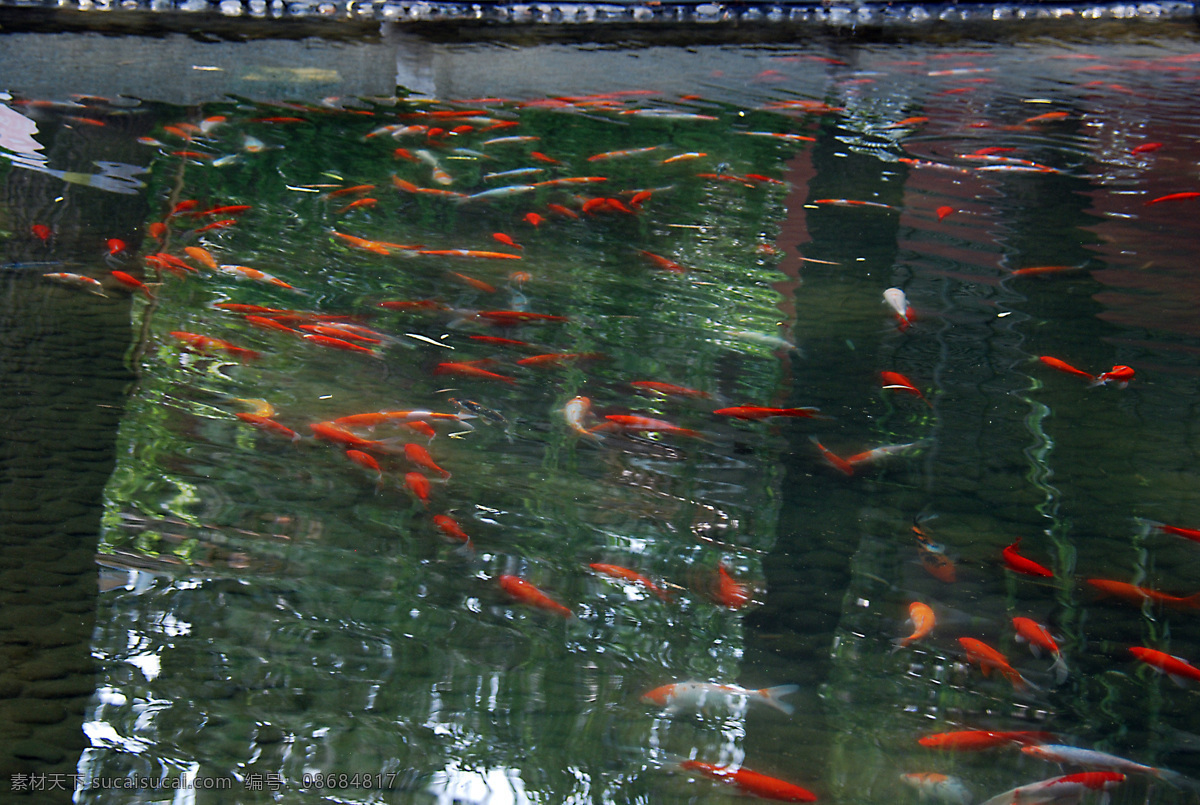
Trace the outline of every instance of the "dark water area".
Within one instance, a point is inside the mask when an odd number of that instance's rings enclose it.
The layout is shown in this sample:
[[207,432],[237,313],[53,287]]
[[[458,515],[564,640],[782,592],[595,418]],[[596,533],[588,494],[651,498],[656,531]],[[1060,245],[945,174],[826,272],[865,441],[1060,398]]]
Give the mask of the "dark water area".
[[[13,79],[0,112],[5,197],[3,590],[0,785],[35,802],[709,802],[769,791],[741,768],[789,782],[828,802],[986,801],[1004,790],[1096,767],[1048,762],[1011,743],[980,751],[938,751],[917,739],[956,730],[1044,731],[1046,740],[1175,770],[1189,779],[1135,772],[1109,793],[1118,803],[1197,801],[1196,682],[1177,686],[1129,651],[1142,646],[1200,664],[1194,405],[1200,353],[1191,274],[1200,199],[1193,97],[1200,56],[1192,26],[1165,22],[1090,35],[938,42],[823,39],[808,46],[433,41],[392,34],[371,42],[221,43],[181,39],[155,69]],[[68,65],[86,42],[116,61],[160,52],[138,37],[59,39]],[[1059,662],[1018,639],[1014,617],[1042,623],[1059,642]],[[902,647],[912,603],[931,607],[937,625]],[[8,34],[10,65],[29,58],[41,35]],[[655,701],[645,693],[686,681],[707,693]],[[901,775],[952,774],[919,790]],[[974,639],[1006,656],[981,662]]]

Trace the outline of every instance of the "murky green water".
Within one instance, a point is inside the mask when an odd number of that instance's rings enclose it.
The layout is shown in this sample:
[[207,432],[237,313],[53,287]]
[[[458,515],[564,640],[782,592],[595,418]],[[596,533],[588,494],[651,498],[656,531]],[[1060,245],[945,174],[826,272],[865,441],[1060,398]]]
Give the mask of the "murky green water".
[[[64,263],[20,268],[21,297],[80,311],[132,311],[129,388],[103,504],[93,656],[97,674],[75,771],[87,777],[201,781],[228,791],[79,790],[78,801],[673,802],[726,800],[736,789],[679,768],[682,759],[748,767],[844,803],[916,801],[901,773],[953,773],[979,802],[1011,787],[1069,772],[1010,748],[960,754],[921,747],[919,736],[958,729],[1031,730],[1196,776],[1195,695],[1135,662],[1127,648],[1144,645],[1200,662],[1194,611],[1101,597],[1086,579],[1113,579],[1184,596],[1197,591],[1198,547],[1134,519],[1200,526],[1191,426],[1198,348],[1191,279],[1196,198],[1146,201],[1194,190],[1196,42],[1175,29],[1159,41],[918,44],[686,49],[430,46],[439,97],[236,98],[184,108],[152,99],[52,107],[10,102],[49,141],[74,144],[31,173],[21,148],[7,180],[69,170],[106,179],[68,179],[67,193],[90,199],[77,220],[10,202],[11,257]],[[753,702],[677,713],[641,699],[651,688],[688,680],[761,687],[798,683],[792,715]],[[432,440],[393,419],[349,430],[381,470],[366,469],[310,425],[362,413],[418,409],[452,415],[467,400],[476,417],[436,421]],[[1049,625],[1071,672],[1064,682],[1013,637],[1017,615]],[[968,662],[960,637],[999,648],[1030,684],[1024,691]],[[1192,802],[1192,790],[1134,775],[1112,794],[1121,802]],[[930,604],[939,622],[930,637],[893,652],[912,601]],[[1092,375],[1126,364],[1137,372],[1128,387],[1096,386],[1036,360],[1051,355]],[[745,421],[713,412],[730,406],[819,407],[822,417]],[[522,577],[570,610],[571,617],[519,601],[500,586],[502,576]],[[1049,580],[1006,571],[1000,551],[1020,537],[1022,554],[1052,569]],[[844,459],[886,444],[914,447],[842,473],[810,438]],[[668,590],[670,599],[591,569],[594,562],[634,569]],[[107,298],[42,280],[52,270],[101,279]],[[903,289],[914,314],[905,324],[881,301],[886,288]],[[571,428],[563,407],[581,395],[592,403],[582,434]],[[880,372],[903,373],[925,397],[883,387]],[[349,325],[372,330],[376,344],[310,328]],[[406,457],[405,444],[423,445],[449,478]],[[25,749],[13,770],[65,762]],[[434,516],[452,516],[472,544],[445,537]],[[427,505],[405,483],[418,470],[432,481]],[[697,393],[662,396],[633,383],[675,383]],[[623,433],[613,415],[669,421]],[[148,293],[122,289],[113,269],[147,281]],[[745,607],[720,582],[722,570],[747,588]],[[144,257],[165,253],[191,266],[162,270]]]

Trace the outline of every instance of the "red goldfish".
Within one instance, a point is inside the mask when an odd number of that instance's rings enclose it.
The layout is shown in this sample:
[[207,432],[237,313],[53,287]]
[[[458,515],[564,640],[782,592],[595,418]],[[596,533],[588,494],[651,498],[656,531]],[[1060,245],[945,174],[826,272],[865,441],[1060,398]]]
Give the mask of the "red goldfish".
[[1015,542],[1003,549],[1002,553],[1005,565],[1011,570],[1026,575],[1051,579],[1054,575],[1051,570],[1032,560],[1020,555],[1018,551],[1022,538],[1018,537]]
[[733,786],[742,792],[766,799],[788,802],[816,802],[817,795],[797,785],[744,768],[733,769],[728,766],[719,766],[696,760],[684,760],[679,765],[682,770],[693,771]]
[[925,402],[927,406],[932,407],[928,400],[909,378],[899,373],[888,371],[881,371],[880,376],[884,389],[896,389],[909,393]]
[[1045,650],[1055,659],[1051,669],[1055,671],[1057,681],[1061,684],[1066,680],[1069,672],[1057,643],[1044,626],[1028,618],[1022,617],[1014,617],[1012,621],[1017,637],[1017,642],[1028,642],[1035,656],[1040,656],[1040,651]]
[[593,563],[588,566],[594,571],[600,574],[632,582],[645,588],[664,601],[670,602],[671,598],[667,592],[645,576],[630,569],[615,565],[598,563]]
[[258,352],[236,346],[227,341],[198,334],[181,331],[172,331],[169,335],[183,342],[194,351],[203,354],[207,354],[214,350],[219,350],[239,359],[243,363],[260,357]]
[[1196,542],[1200,543],[1200,530],[1170,525],[1147,520],[1138,519],[1145,525],[1163,532],[1177,536]]
[[148,299],[155,299],[154,295],[146,284],[127,273],[122,271],[117,270],[111,272],[111,277],[124,287],[132,291],[142,291]]
[[558,614],[566,618],[574,618],[571,610],[549,597],[537,587],[524,579],[511,575],[502,575],[497,578],[497,582],[504,591],[519,602],[541,609]]
[[1155,590],[1119,581],[1093,578],[1086,580],[1088,584],[1104,593],[1126,599],[1134,603],[1141,604],[1147,601],[1152,601],[1159,604],[1183,608],[1200,608],[1200,592],[1187,596],[1174,596]]
[[810,439],[821,453],[825,461],[843,474],[849,477],[854,475],[854,468],[850,462],[834,453],[823,445],[816,436],[809,436]]
[[728,572],[723,565],[717,565],[716,587],[711,592],[714,601],[720,605],[732,610],[739,610],[752,601],[752,591],[750,586],[733,578]]
[[1053,733],[1032,731],[1010,731],[966,730],[932,734],[918,739],[919,744],[926,747],[946,750],[967,751],[978,751],[1015,743],[1027,745],[1039,744],[1057,740],[1057,736]]
[[1179,685],[1186,681],[1200,682],[1200,670],[1183,659],[1155,650],[1143,647],[1130,647],[1130,652],[1140,661],[1154,668],[1159,672],[1166,674]]
[[1046,365],[1063,372],[1083,377],[1091,381],[1096,381],[1095,377],[1059,359],[1049,356],[1040,356],[1039,360]]
[[750,421],[757,421],[769,418],[778,417],[811,418],[819,418],[819,409],[814,407],[784,408],[777,408],[754,406],[737,406],[715,410],[713,414],[727,416]]
[[409,443],[404,445],[404,453],[407,459],[412,463],[436,473],[447,479],[451,476],[451,473],[438,465],[436,463],[426,448],[416,444]]
[[968,661],[978,664],[985,677],[990,675],[991,670],[998,670],[1017,690],[1024,690],[1031,686],[1023,676],[1010,665],[1007,659],[1002,653],[982,642],[973,638],[963,637],[958,640],[966,651]]
[[431,487],[429,481],[425,476],[418,472],[413,471],[406,474],[404,478],[406,486],[423,505],[429,506]]
[[433,516],[433,521],[437,528],[447,537],[462,543],[468,548],[472,547],[471,539],[453,518],[447,515],[441,514]]
[[699,431],[679,426],[664,420],[635,415],[606,415],[608,422],[599,426],[594,430],[613,428],[619,428],[626,431],[635,432],[654,432],[698,438],[705,438]]
[[1123,365],[1115,365],[1109,371],[1099,374],[1094,380],[1093,385],[1104,385],[1112,381],[1120,389],[1126,388],[1136,373],[1131,367]]
[[668,396],[676,396],[709,399],[712,395],[707,392],[668,383],[652,381],[633,381],[629,384],[638,389]]
[[240,413],[234,413],[237,418],[260,429],[289,439],[293,441],[297,441],[301,438],[299,434],[268,416],[249,413]]
[[936,619],[932,608],[921,602],[912,602],[909,607],[909,622],[913,624],[913,631],[908,636],[892,640],[898,648],[905,647],[916,641],[928,636],[935,627]]
[[445,362],[437,365],[433,371],[434,375],[449,374],[472,378],[498,380],[512,385],[516,383],[514,378],[499,374],[483,369],[474,362]]

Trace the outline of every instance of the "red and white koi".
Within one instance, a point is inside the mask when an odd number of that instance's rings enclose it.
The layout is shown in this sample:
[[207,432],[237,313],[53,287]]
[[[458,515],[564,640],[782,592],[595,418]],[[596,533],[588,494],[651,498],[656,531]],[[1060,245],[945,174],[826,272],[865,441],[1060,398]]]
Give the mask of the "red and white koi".
[[705,712],[716,710],[723,712],[734,711],[751,702],[757,702],[771,707],[787,715],[792,715],[795,709],[791,704],[781,701],[782,697],[799,691],[799,686],[794,684],[783,685],[759,689],[751,689],[735,685],[698,681],[685,681],[661,686],[642,694],[642,700],[663,708],[671,715],[684,711]]

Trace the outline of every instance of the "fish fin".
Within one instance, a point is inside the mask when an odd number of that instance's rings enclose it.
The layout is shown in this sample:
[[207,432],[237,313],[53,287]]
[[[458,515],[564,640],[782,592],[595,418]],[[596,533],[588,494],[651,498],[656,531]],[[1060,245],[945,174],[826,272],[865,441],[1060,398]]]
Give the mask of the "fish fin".
[[1168,673],[1167,675],[1175,685],[1181,688],[1187,688],[1188,686],[1186,678],[1175,674]]
[[907,647],[910,641],[907,637],[900,637],[892,640],[893,647],[890,653],[891,655]]
[[[1042,649],[1037,645],[1031,643],[1029,646],[1030,650],[1034,657],[1040,659],[1042,655]],[[1018,642],[1022,642],[1021,641],[1018,637]]]
[[1058,654],[1051,668],[1055,673],[1056,683],[1060,685],[1066,682],[1069,676],[1069,670],[1061,654]]
[[788,684],[758,690],[757,692],[763,699],[764,703],[769,705],[789,716],[794,713],[794,706],[788,703],[780,701],[780,697],[794,693],[799,691],[800,686],[795,684]]

